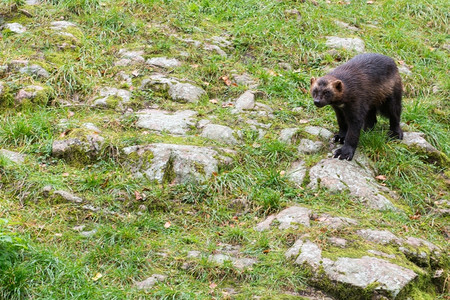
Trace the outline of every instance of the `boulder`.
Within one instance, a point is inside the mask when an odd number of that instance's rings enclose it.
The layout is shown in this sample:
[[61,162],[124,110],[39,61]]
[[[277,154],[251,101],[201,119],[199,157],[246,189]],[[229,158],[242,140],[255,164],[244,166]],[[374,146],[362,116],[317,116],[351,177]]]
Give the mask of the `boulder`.
[[148,129],[160,132],[167,132],[171,134],[180,135],[185,135],[188,130],[190,126],[194,126],[196,124],[192,118],[197,115],[197,112],[189,110],[173,112],[174,113],[162,110],[146,109],[140,111],[137,113],[138,119],[136,126],[140,128]]

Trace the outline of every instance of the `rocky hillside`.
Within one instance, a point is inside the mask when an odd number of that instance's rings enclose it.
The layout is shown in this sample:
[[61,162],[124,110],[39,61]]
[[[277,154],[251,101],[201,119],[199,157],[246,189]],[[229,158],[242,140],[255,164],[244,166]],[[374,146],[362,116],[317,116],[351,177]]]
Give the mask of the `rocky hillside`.
[[[60,0],[32,1],[6,0],[1,2],[0,84],[0,299],[450,299],[449,257],[450,107],[448,16],[450,5],[447,1],[312,1],[110,0]],[[388,120],[380,118],[374,130],[363,133],[353,161],[332,159],[337,124],[332,108],[316,109],[309,95],[309,81],[363,52],[379,52],[396,60],[404,83],[402,127],[406,134],[401,142],[387,139]]]

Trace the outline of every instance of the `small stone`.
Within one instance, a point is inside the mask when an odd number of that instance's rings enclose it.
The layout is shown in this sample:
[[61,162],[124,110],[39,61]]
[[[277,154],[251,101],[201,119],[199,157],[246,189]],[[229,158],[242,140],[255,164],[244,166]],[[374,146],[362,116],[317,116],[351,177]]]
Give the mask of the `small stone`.
[[242,73],[244,74],[233,74],[232,77],[235,82],[239,85],[246,86],[249,88],[253,89],[257,87],[258,85],[258,84],[257,80],[247,73]]
[[84,231],[80,232],[80,235],[84,237],[90,237],[94,236],[97,232],[98,230],[96,229],[94,229],[90,231]]
[[292,65],[288,63],[283,62],[279,62],[281,63],[278,63],[278,66],[282,69],[286,71],[292,71],[293,69]]
[[47,198],[49,197],[51,192],[53,189],[54,188],[50,185],[47,185],[43,187],[42,192],[43,197]]
[[409,146],[415,146],[427,152],[434,153],[439,151],[424,139],[424,134],[420,132],[404,132],[403,138],[402,142],[405,144]]
[[303,161],[297,161],[292,164],[291,168],[287,173],[287,177],[298,186],[301,187],[306,174],[306,170],[307,170]]
[[196,258],[200,257],[201,253],[200,251],[192,250],[194,251],[189,251],[187,254],[187,258]]
[[84,202],[83,201],[83,199],[68,192],[60,190],[58,190],[53,192],[53,196],[58,196],[65,200],[69,202],[80,203]]
[[402,240],[400,239],[392,233],[388,231],[384,230],[385,231],[378,230],[364,229],[356,231],[358,232],[355,233],[368,241],[373,242],[384,245],[391,243],[400,244],[402,243]]
[[311,154],[318,153],[324,146],[324,144],[322,142],[318,141],[314,141],[307,139],[301,139],[300,143],[297,149],[299,153],[307,154]]
[[381,256],[387,258],[395,259],[395,255],[391,254],[388,254],[380,251],[374,250],[368,250],[367,252],[371,254],[378,255],[376,256]]
[[11,151],[4,149],[0,149],[0,157],[4,157],[9,160],[17,164],[23,164],[25,160],[26,156],[26,155],[16,152]]
[[111,88],[103,88],[100,92],[100,96],[101,98],[95,100],[94,103],[95,106],[105,107],[118,108],[120,109],[123,108],[123,105],[129,103],[131,98],[131,92],[127,90],[114,88],[109,87]]
[[327,36],[326,46],[337,49],[339,48],[343,48],[347,50],[353,50],[357,52],[357,53],[361,53],[364,52],[365,46],[364,41],[358,38],[342,38],[333,36],[329,36],[328,38]]
[[30,76],[34,76],[38,78],[48,78],[50,75],[44,68],[36,64],[32,64],[34,65],[24,67],[19,70],[20,73],[24,73],[30,75]]
[[405,65],[402,65],[398,66],[398,68],[399,72],[405,75],[410,76],[412,75],[412,73],[410,69]]
[[342,238],[334,237],[330,237],[328,240],[331,244],[337,247],[344,248],[347,246],[347,240]]
[[172,100],[182,102],[196,103],[202,96],[206,95],[206,92],[201,88],[188,83],[177,83],[175,84],[170,86],[169,89],[169,94]]
[[86,129],[93,132],[98,134],[101,133],[101,130],[96,127],[93,123],[85,123],[84,122],[83,127]]
[[227,55],[225,51],[223,50],[218,46],[217,45],[205,44],[203,48],[205,50],[210,51],[214,51],[221,56],[225,58],[227,57]]
[[293,139],[299,130],[299,128],[286,128],[282,130],[281,129],[280,135],[278,139],[283,142],[290,144],[293,142]]
[[14,33],[19,34],[26,32],[26,27],[18,23],[6,23],[4,26],[4,28],[9,30]]
[[145,62],[145,59],[141,56],[144,55],[144,51],[140,50],[141,51],[130,51],[126,49],[121,49],[120,51],[119,49],[119,54],[122,58],[129,59],[134,62],[138,63],[142,63]]
[[247,91],[239,97],[236,101],[235,108],[239,111],[246,110],[250,110],[254,109],[255,105],[255,96],[253,92],[251,91]]
[[36,5],[40,4],[40,0],[27,0],[24,2],[28,5]]
[[327,140],[331,139],[334,135],[332,132],[324,128],[316,126],[306,126],[304,129],[304,131],[314,136],[316,136],[325,140]]
[[234,131],[230,128],[226,126],[213,124],[209,124],[204,127],[204,128],[201,135],[203,137],[221,142],[223,143],[232,145],[237,144],[237,141],[234,136]]
[[337,20],[335,21],[336,25],[337,25],[342,28],[349,29],[347,30],[355,31],[355,32],[360,30],[360,29],[347,23],[340,21]]
[[301,18],[301,13],[296,9],[286,9],[284,12],[286,16],[293,16],[297,18],[299,21]]
[[142,110],[137,113],[138,119],[136,126],[140,128],[148,129],[160,132],[164,132],[165,131],[171,134],[181,135],[185,135],[190,127],[196,125],[192,118],[197,115],[197,112],[189,110],[182,111],[178,111],[173,113],[167,111],[161,110],[145,109],[147,110]]
[[144,78],[141,83],[140,90],[145,90],[150,89],[158,91],[168,91],[169,87],[178,83],[180,82],[176,79],[174,78],[166,77],[165,75],[158,73],[156,73],[151,75],[147,78]]
[[172,68],[181,66],[181,62],[179,61],[175,58],[160,57],[157,57],[149,59],[146,62],[147,64],[159,67],[166,68]]
[[255,226],[255,231],[262,231],[270,228],[271,223],[275,220],[279,221],[278,229],[298,228],[297,224],[300,224],[309,228],[310,224],[310,219],[311,211],[310,209],[298,206],[293,206],[283,210],[276,215],[271,215],[264,221]]
[[140,282],[136,282],[135,285],[138,289],[145,290],[151,289],[156,283],[164,281],[167,277],[166,275],[154,274],[152,276]]
[[214,36],[209,39],[209,40],[218,45],[221,47],[230,47],[232,46],[232,42],[231,42],[224,37],[216,36]]
[[318,222],[321,224],[333,229],[339,229],[348,226],[352,225],[356,225],[359,223],[355,220],[350,218],[342,217],[334,217],[327,214],[322,214],[322,215],[318,217],[318,218],[314,220]]
[[70,27],[75,27],[77,26],[73,23],[68,21],[53,21],[55,22],[51,22],[50,27],[52,30],[63,31]]

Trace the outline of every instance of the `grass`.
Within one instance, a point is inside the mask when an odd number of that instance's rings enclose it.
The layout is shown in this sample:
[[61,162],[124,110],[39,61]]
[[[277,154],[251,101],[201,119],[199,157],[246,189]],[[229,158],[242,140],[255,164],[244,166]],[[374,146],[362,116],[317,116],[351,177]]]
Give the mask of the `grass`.
[[[381,118],[373,131],[362,134],[358,150],[372,159],[376,174],[387,178],[379,182],[398,194],[396,203],[405,213],[374,211],[358,203],[349,192],[334,194],[324,189],[312,190],[305,185],[296,188],[284,175],[294,160],[304,159],[309,167],[325,157],[325,152],[305,157],[297,152],[296,146],[278,142],[279,132],[285,128],[318,125],[336,132],[337,126],[332,108],[315,109],[308,93],[310,76],[318,77],[356,54],[342,49],[331,51],[325,45],[326,36],[359,37],[365,41],[366,51],[385,54],[410,67],[413,75],[401,75],[405,86],[402,120],[405,131],[422,131],[430,143],[450,158],[448,52],[450,3],[442,0],[351,2],[348,6],[339,1],[313,1],[109,0],[48,0],[37,6],[25,5],[22,0],[0,2],[0,11],[6,23],[18,22],[28,27],[25,34],[4,33],[0,41],[0,65],[9,67],[0,69],[3,90],[0,94],[0,148],[26,154],[25,164],[18,166],[0,155],[0,299],[226,299],[227,288],[232,288],[237,294],[228,298],[245,299],[260,295],[263,299],[289,299],[289,293],[305,291],[309,276],[308,271],[285,261],[284,252],[305,232],[327,250],[327,238],[334,235],[353,239],[352,230],[361,228],[388,229],[398,235],[422,237],[447,250],[448,216],[434,214],[435,201],[448,199],[450,173],[447,165],[418,150],[387,139],[388,122]],[[215,116],[214,122],[241,131],[241,143],[233,147],[234,162],[201,184],[158,184],[133,177],[121,153],[123,147],[161,142],[220,147],[228,146],[202,138],[198,129],[192,128],[186,138],[148,132],[136,127],[137,116],[132,113],[89,107],[103,86],[131,89],[133,111],[155,105],[168,110],[192,109],[199,112],[199,119]],[[189,80],[207,90],[208,96],[195,104],[180,104],[168,100],[166,93],[137,89],[147,75],[164,70],[149,66],[115,66],[120,49],[143,49],[145,59],[158,56],[175,57],[184,62],[182,66],[168,71],[171,77]],[[257,232],[252,228],[267,216],[295,204],[310,207],[316,214],[325,213],[358,219],[361,224],[342,230],[335,230],[314,224],[309,228]],[[85,165],[70,164],[51,155],[53,141],[91,122],[101,130],[107,146],[98,158]],[[257,101],[273,107],[273,118],[232,114],[220,105],[238,98],[247,88],[225,84],[223,77],[247,72],[259,81]],[[230,263],[219,266],[208,260],[208,255],[216,253],[222,244],[240,245],[243,256],[259,260],[251,269],[239,270]],[[22,107],[13,99],[18,91],[29,85],[39,85],[51,88],[48,103],[33,107]],[[97,211],[84,209],[82,205],[56,201],[42,191],[49,184],[56,190],[69,191],[84,199],[84,203],[101,209]],[[223,36],[232,43],[225,58],[182,39],[192,39],[208,44],[213,36]],[[43,67],[51,74],[47,80],[20,74],[10,62],[26,59]],[[147,291],[136,290],[134,284],[156,273],[167,275],[167,279]],[[71,21],[78,27],[66,30],[74,37],[58,34],[49,28],[50,21]],[[414,297],[445,299],[449,293],[414,287]],[[270,125],[262,135],[245,122],[250,119]],[[360,28],[356,33],[338,26],[336,19]],[[120,70],[132,77],[133,87],[117,78]],[[201,258],[188,258],[187,253],[192,250],[201,251]],[[85,226],[81,231],[92,232],[91,236],[80,235],[79,225]],[[33,17],[26,16],[13,6],[29,12]],[[356,257],[365,254],[354,248]],[[297,9],[300,16],[286,12]],[[402,264],[411,264],[404,258]]]

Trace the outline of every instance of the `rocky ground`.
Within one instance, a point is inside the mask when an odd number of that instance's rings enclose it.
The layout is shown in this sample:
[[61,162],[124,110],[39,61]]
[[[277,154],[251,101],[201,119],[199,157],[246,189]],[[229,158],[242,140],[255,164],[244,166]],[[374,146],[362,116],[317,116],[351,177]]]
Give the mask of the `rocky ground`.
[[[438,143],[448,132],[448,122],[435,138],[424,132],[410,120],[402,124],[405,131],[404,141],[386,141],[383,130],[364,134],[353,161],[333,160],[335,122],[331,111],[318,111],[308,102],[307,83],[310,74],[287,58],[279,61],[276,67],[256,69],[251,63],[237,64],[241,59],[257,60],[236,51],[239,42],[230,33],[191,35],[164,22],[156,5],[146,13],[142,31],[124,33],[104,49],[95,46],[99,21],[69,13],[72,6],[53,5],[49,2],[27,1],[25,5],[12,7],[3,19],[0,94],[4,123],[1,134],[1,217],[13,221],[12,231],[28,236],[31,244],[49,246],[54,256],[64,255],[88,268],[82,271],[87,281],[109,289],[109,298],[117,297],[115,288],[135,297],[167,297],[173,292],[174,297],[257,299],[443,299],[448,296],[448,211],[448,149]],[[380,25],[355,26],[336,20],[341,36],[321,36],[325,54],[333,61],[313,70],[320,73],[340,63],[338,57],[374,50],[368,32]],[[288,103],[282,92],[274,92],[276,80],[299,81],[292,96],[305,100]],[[397,59],[405,80],[406,98],[413,98],[414,69]],[[113,237],[117,252],[104,253],[93,244]],[[40,290],[45,284],[23,284],[38,298],[50,295]],[[302,15],[298,9],[286,9],[280,12],[289,19],[300,22]],[[130,265],[119,274],[113,271],[115,265],[125,264],[134,250]],[[115,236],[110,233],[135,225],[131,233]],[[423,194],[405,190],[409,183],[413,189],[424,189]],[[111,10],[118,4],[113,1],[101,4]],[[381,156],[389,156],[388,167],[383,165]],[[126,42],[121,38],[134,35],[139,38]],[[416,108],[412,104],[406,104],[407,114]],[[224,64],[236,65],[237,69],[221,68]],[[105,30],[112,18],[102,20]],[[436,94],[444,99],[445,95],[436,87]],[[107,30],[121,30],[118,23]],[[314,1],[303,5],[316,9]],[[202,77],[196,77],[196,69],[201,69]],[[70,291],[72,287],[62,285],[62,290]]]

